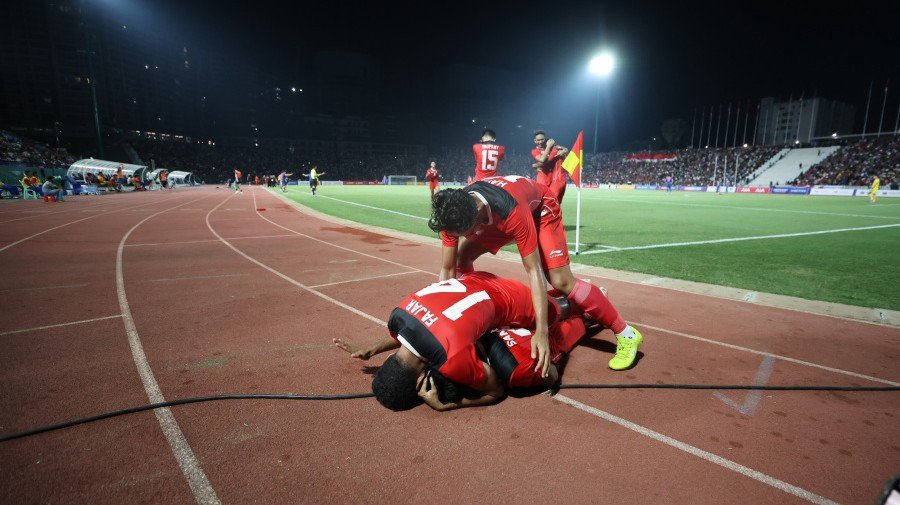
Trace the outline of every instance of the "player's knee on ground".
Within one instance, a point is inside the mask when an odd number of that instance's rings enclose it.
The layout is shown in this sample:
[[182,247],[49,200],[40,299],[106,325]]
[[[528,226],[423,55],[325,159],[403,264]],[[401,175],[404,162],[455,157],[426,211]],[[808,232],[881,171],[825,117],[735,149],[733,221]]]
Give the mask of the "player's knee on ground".
[[374,376],[372,384],[372,390],[378,402],[388,409],[395,411],[409,410],[423,403],[416,390],[418,371],[399,360],[395,354],[389,357]]

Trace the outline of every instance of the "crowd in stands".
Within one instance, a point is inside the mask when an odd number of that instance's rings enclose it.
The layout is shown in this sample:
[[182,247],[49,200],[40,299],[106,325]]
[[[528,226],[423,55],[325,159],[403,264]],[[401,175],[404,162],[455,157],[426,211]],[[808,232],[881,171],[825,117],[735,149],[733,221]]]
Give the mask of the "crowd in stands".
[[0,160],[11,162],[21,162],[34,167],[45,168],[67,168],[77,160],[71,155],[63,148],[58,149],[37,141],[21,138],[6,131],[0,130]]
[[[399,154],[395,156],[338,154],[309,156],[283,148],[235,145],[215,145],[149,140],[129,141],[145,165],[152,159],[157,167],[194,172],[195,179],[218,184],[229,179],[236,168],[253,180],[257,175],[263,180],[285,170],[299,175],[314,165],[329,175],[328,179],[380,181],[387,175],[415,175],[421,180],[430,162],[435,161],[444,181],[465,182],[473,173],[475,162],[470,147],[448,148],[424,155]],[[587,184],[660,184],[670,175],[675,185],[708,185],[717,183],[742,184],[781,149],[775,146],[629,152],[586,153],[582,179]],[[868,185],[874,175],[879,175],[885,187],[897,183],[897,171],[900,164],[900,140],[895,136],[855,141],[842,147],[831,156],[811,167],[790,183],[794,185]],[[64,149],[56,149],[42,143],[22,138],[5,131],[0,131],[0,160],[23,163],[39,169],[47,168],[67,168],[76,159]],[[534,177],[530,150],[507,147],[506,155],[500,166],[501,173]],[[103,181],[86,181],[120,191],[121,183],[110,178]],[[650,154],[665,154],[665,160],[653,161],[634,160]],[[124,183],[143,189],[150,181],[131,180]],[[15,187],[17,181],[4,181],[6,185]]]
[[900,167],[900,139],[896,136],[887,136],[862,139],[839,148],[835,153],[803,172],[790,184],[798,186],[830,185],[869,186],[876,175],[880,178],[882,187],[886,188],[897,184]]

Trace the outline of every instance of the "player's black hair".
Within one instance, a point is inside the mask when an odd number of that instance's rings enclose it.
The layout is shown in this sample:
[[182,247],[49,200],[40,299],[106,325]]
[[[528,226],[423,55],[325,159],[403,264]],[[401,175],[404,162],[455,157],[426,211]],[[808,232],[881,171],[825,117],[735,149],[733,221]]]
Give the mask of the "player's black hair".
[[496,139],[496,135],[493,129],[484,129],[483,132],[482,137],[486,136],[484,135],[490,136],[492,139]]
[[436,232],[445,231],[455,233],[462,233],[472,228],[477,218],[477,207],[474,199],[465,189],[446,189],[436,193],[432,203],[432,214],[429,220],[428,225],[431,230]]
[[536,130],[535,132],[534,130],[533,136],[535,137],[538,135],[544,135],[546,138],[546,133],[542,130]]
[[372,390],[378,402],[388,409],[395,411],[402,411],[411,409],[423,403],[416,390],[416,384],[419,372],[401,361],[395,354],[387,359],[374,376],[372,384]]

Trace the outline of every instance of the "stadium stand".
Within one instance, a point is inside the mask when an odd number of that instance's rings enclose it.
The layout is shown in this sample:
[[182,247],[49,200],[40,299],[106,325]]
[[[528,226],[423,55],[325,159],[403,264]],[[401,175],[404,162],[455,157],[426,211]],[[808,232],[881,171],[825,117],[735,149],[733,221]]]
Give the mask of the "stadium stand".
[[882,179],[881,185],[884,189],[889,187],[896,189],[900,167],[900,138],[893,136],[871,138],[857,141],[845,146],[841,146],[830,156],[799,174],[790,184],[802,186],[829,185],[862,186],[870,184],[872,176],[877,175]]

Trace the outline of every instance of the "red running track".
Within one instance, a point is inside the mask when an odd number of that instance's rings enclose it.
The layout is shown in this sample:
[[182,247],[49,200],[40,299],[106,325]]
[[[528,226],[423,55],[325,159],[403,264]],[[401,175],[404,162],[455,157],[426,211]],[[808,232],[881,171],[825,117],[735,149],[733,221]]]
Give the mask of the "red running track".
[[[323,402],[257,400],[203,403],[125,416],[0,444],[3,469],[2,500],[7,503],[240,502],[466,503],[564,500],[568,503],[871,503],[891,474],[900,471],[897,419],[900,403],[895,393],[733,392],[638,390],[564,390],[561,395],[512,398],[492,407],[436,414],[423,406],[406,413],[387,412],[371,399]],[[346,393],[368,391],[372,371],[383,359],[354,363],[330,343],[334,336],[362,343],[384,336],[383,319],[402,296],[436,279],[438,248],[341,226],[302,213],[261,188],[236,195],[223,189],[202,188],[75,199],[63,211],[39,201],[2,206],[3,236],[0,335],[0,432],[7,433],[149,402],[148,395],[171,399],[226,392]],[[897,385],[900,330],[604,279],[592,280],[606,286],[621,313],[645,331],[644,357],[634,369],[616,374],[604,366],[613,347],[606,331],[572,352],[564,382],[751,383],[761,375],[771,384]],[[521,266],[487,257],[479,267],[521,279]]]

